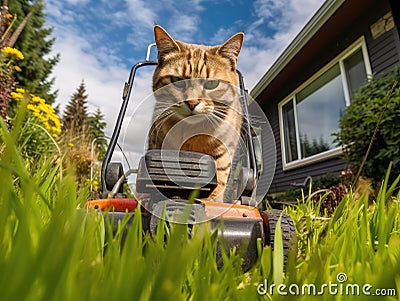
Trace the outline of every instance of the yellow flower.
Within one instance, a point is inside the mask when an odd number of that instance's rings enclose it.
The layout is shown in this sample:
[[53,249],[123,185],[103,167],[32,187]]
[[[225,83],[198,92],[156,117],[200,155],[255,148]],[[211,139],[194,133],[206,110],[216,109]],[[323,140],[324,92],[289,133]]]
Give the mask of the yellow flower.
[[35,112],[35,111],[39,112],[35,106],[31,104],[28,104],[27,107],[27,109],[32,111]]
[[16,65],[13,67],[15,71],[20,72],[22,71],[20,67]]
[[95,180],[93,180],[92,184],[94,189],[97,190],[98,189],[100,185],[99,181]]
[[7,13],[6,16],[7,19],[12,19],[13,17],[13,15],[9,13]]
[[23,94],[15,92],[11,92],[11,97],[16,100],[21,100],[23,98]]
[[[44,99],[40,97],[33,94],[29,94],[29,98],[30,100],[26,108],[33,113],[31,114],[38,119],[46,130],[49,131],[52,136],[55,137],[61,132],[61,125],[60,120],[54,109],[51,105],[47,104]],[[15,92],[11,92],[11,97],[16,100],[21,100],[28,91],[22,88],[17,88]]]
[[11,92],[10,94],[13,99],[18,100],[22,100],[24,95],[27,91],[24,91],[26,90],[22,88],[18,88],[14,91],[16,92]]
[[15,48],[9,47],[5,47],[0,50],[4,53],[4,54],[16,59],[21,60],[25,59],[22,53],[22,52]]
[[31,94],[32,101],[38,103],[45,104],[45,100],[42,98]]
[[73,143],[69,143],[68,146],[73,147],[74,147],[74,144]]

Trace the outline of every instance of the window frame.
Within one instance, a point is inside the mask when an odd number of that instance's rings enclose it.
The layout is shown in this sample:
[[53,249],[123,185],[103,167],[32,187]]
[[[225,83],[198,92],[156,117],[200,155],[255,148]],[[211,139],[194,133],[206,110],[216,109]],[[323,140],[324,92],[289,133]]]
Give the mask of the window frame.
[[[281,153],[283,170],[288,170],[318,162],[342,154],[342,148],[338,147],[306,158],[301,158],[302,154],[301,151],[299,135],[299,128],[297,116],[296,95],[314,81],[336,64],[339,64],[340,73],[342,78],[342,83],[344,94],[346,107],[350,105],[351,97],[351,91],[349,91],[349,86],[346,72],[344,64],[345,60],[357,51],[361,49],[364,61],[365,68],[367,75],[367,81],[371,77],[372,71],[364,35],[354,42],[326,65],[320,69],[293,91],[284,99],[278,103],[278,113],[281,143]],[[293,102],[294,110],[295,130],[297,146],[298,159],[294,160],[290,162],[286,162],[286,157],[285,138],[283,124],[283,106],[291,101]]]

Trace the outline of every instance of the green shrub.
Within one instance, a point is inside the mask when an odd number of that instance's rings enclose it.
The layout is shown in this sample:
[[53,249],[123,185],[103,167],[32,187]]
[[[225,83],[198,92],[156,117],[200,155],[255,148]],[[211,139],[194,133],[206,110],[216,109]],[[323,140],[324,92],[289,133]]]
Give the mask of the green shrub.
[[[357,91],[351,104],[346,110],[344,115],[340,122],[340,131],[337,135],[336,143],[340,146],[345,147],[345,159],[349,165],[357,171],[359,168],[366,153],[378,121],[387,101],[387,96],[392,87],[395,80],[400,80],[400,66],[397,66],[387,73],[379,77],[374,77]],[[362,175],[380,182],[384,178],[389,162],[393,162],[393,177],[400,175],[400,91],[398,85],[390,99],[369,154],[362,171]]]

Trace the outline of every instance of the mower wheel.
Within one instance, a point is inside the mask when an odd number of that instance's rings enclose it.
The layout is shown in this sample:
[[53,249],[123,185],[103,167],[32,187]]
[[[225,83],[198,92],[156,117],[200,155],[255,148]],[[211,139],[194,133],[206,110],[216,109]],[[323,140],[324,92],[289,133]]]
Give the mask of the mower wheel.
[[289,215],[280,210],[274,209],[270,210],[266,210],[261,213],[263,219],[269,221],[266,223],[264,223],[264,228],[266,235],[266,244],[270,246],[274,249],[274,242],[276,229],[279,218],[281,217],[281,226],[284,257],[285,263],[289,255],[291,249],[297,249],[297,238],[293,221]]
[[[107,167],[105,177],[105,181],[106,187],[108,191],[111,191],[116,183],[118,182],[119,178],[123,176],[124,174],[123,167],[121,163],[119,162],[112,162],[107,165]],[[118,192],[122,192],[123,190],[122,184]]]

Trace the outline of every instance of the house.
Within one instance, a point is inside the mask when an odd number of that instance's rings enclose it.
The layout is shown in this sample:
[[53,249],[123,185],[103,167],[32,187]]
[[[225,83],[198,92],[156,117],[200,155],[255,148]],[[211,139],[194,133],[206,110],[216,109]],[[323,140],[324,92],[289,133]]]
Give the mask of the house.
[[338,122],[347,106],[351,103],[352,93],[372,74],[379,74],[400,63],[400,0],[327,0],[285,50],[255,86],[250,94],[262,108],[271,125],[276,143],[277,157],[276,170],[268,193],[272,194],[293,188],[292,184],[304,182],[307,176],[316,177],[326,174],[338,175],[346,168],[345,163],[341,157],[342,149],[336,146],[332,134],[338,131]]

